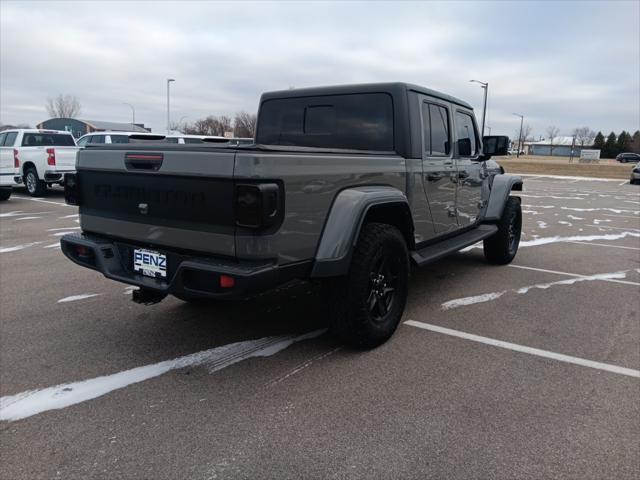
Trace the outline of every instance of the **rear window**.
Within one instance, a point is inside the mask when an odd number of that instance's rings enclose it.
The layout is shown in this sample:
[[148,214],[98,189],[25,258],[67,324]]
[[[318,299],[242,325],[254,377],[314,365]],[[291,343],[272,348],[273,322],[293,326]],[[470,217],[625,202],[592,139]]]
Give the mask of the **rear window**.
[[393,105],[392,96],[382,93],[357,94],[307,97],[267,100],[262,104],[257,132],[256,143],[260,144],[381,151],[394,151]]
[[199,138],[184,138],[185,145],[186,144],[196,144],[203,143],[203,140]]
[[116,144],[129,143],[129,139],[128,135],[111,135],[111,142],[112,144]]
[[34,133],[26,133],[23,138],[22,146],[76,146],[72,135],[60,134]]

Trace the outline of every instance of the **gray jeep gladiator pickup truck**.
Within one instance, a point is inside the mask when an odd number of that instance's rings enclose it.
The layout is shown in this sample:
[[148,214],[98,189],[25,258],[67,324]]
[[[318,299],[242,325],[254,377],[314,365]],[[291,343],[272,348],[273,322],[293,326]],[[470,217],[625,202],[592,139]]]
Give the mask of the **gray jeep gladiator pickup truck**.
[[289,90],[262,94],[254,144],[225,147],[218,145],[116,144],[84,149],[78,153],[77,172],[65,179],[66,202],[79,206],[81,233],[66,235],[61,240],[62,251],[72,262],[99,271],[110,279],[141,287],[133,293],[134,302],[153,304],[170,294],[184,300],[235,298],[295,279],[321,280],[329,297],[329,329],[343,341],[366,348],[381,344],[394,333],[405,308],[411,264],[421,266],[483,240],[485,256],[490,263],[506,264],[515,257],[521,233],[521,200],[510,193],[522,189],[521,177],[503,174],[490,155],[506,155],[508,138],[499,136],[480,137],[472,108],[468,103],[430,89],[403,83],[384,83]]

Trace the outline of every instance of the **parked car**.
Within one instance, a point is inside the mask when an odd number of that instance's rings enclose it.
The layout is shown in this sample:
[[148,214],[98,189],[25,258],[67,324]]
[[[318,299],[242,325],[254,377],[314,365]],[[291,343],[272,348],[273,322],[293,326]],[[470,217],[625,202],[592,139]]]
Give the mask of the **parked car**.
[[617,161],[621,163],[630,163],[639,162],[640,160],[640,154],[628,152],[629,153],[621,153],[616,156],[616,161]]
[[101,132],[95,132],[84,135],[77,140],[77,144],[82,147],[89,145],[114,144],[122,144],[133,143],[132,140],[136,142],[148,140],[149,141],[155,141],[164,140],[166,136],[150,133],[132,132],[110,131],[105,131]]
[[[70,132],[38,129],[16,129],[3,132],[7,134],[2,150],[10,147],[13,151],[14,167],[18,170],[14,173],[16,182],[24,183],[29,194],[33,196],[43,196],[48,185],[58,184],[62,185],[64,181],[64,174],[74,172],[76,156],[78,150],[74,138]],[[14,143],[10,145],[11,141],[10,133],[17,133],[12,138]]]
[[631,172],[630,177],[630,182],[631,184],[640,183],[640,162],[638,162],[635,166]]
[[[512,149],[508,150],[508,155],[518,155],[518,149],[516,148],[517,149]],[[519,154],[522,155],[526,154],[525,153],[524,150],[520,150]]]
[[13,186],[18,184],[15,179],[17,175],[16,161],[17,157],[15,153],[14,146],[18,132],[13,130],[10,130],[0,133],[0,201],[7,201],[11,196]]
[[182,134],[178,135],[171,135],[166,137],[166,141],[169,143],[186,144],[200,144],[205,142],[222,143],[229,143],[230,139],[222,136],[191,135],[187,134]]
[[362,347],[375,347],[390,338],[400,321],[408,294],[410,265],[423,266],[477,242],[484,241],[484,255],[491,264],[507,264],[515,257],[520,241],[522,219],[520,199],[510,193],[522,190],[523,181],[519,176],[500,174],[498,164],[486,165],[492,155],[506,155],[509,138],[502,136],[480,137],[472,107],[461,99],[404,82],[287,90],[262,94],[260,103],[255,144],[235,147],[208,145],[187,146],[179,150],[160,144],[135,146],[113,145],[84,149],[78,153],[78,174],[68,176],[65,191],[67,202],[79,206],[81,233],[62,236],[61,249],[71,261],[118,281],[139,287],[132,296],[137,303],[152,304],[171,294],[185,301],[238,298],[249,292],[263,291],[293,279],[321,281],[327,299],[329,330],[341,340]]

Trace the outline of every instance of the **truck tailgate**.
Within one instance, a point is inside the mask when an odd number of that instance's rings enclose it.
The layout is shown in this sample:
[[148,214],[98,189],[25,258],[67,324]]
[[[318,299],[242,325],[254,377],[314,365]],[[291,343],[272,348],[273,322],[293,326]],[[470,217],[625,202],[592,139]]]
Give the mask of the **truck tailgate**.
[[71,171],[75,169],[76,161],[76,156],[79,149],[78,147],[69,147],[58,146],[52,147],[55,151],[56,165],[56,170],[63,171]]
[[[78,154],[78,182],[80,190],[80,218],[82,230],[129,240],[145,246],[159,249],[163,247],[228,256],[235,256],[234,235],[235,231],[233,170],[235,151],[183,151],[179,149],[166,151],[134,150],[86,149]],[[155,159],[153,168],[149,168],[144,162],[145,157]]]

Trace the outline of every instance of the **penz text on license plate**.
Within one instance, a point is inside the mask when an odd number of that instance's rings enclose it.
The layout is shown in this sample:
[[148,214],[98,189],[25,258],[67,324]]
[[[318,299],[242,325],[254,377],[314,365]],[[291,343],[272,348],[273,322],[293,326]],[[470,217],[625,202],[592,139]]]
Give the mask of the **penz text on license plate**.
[[135,271],[144,275],[156,278],[157,277],[166,278],[167,271],[166,269],[167,262],[166,255],[154,251],[143,249],[134,249],[134,271]]

